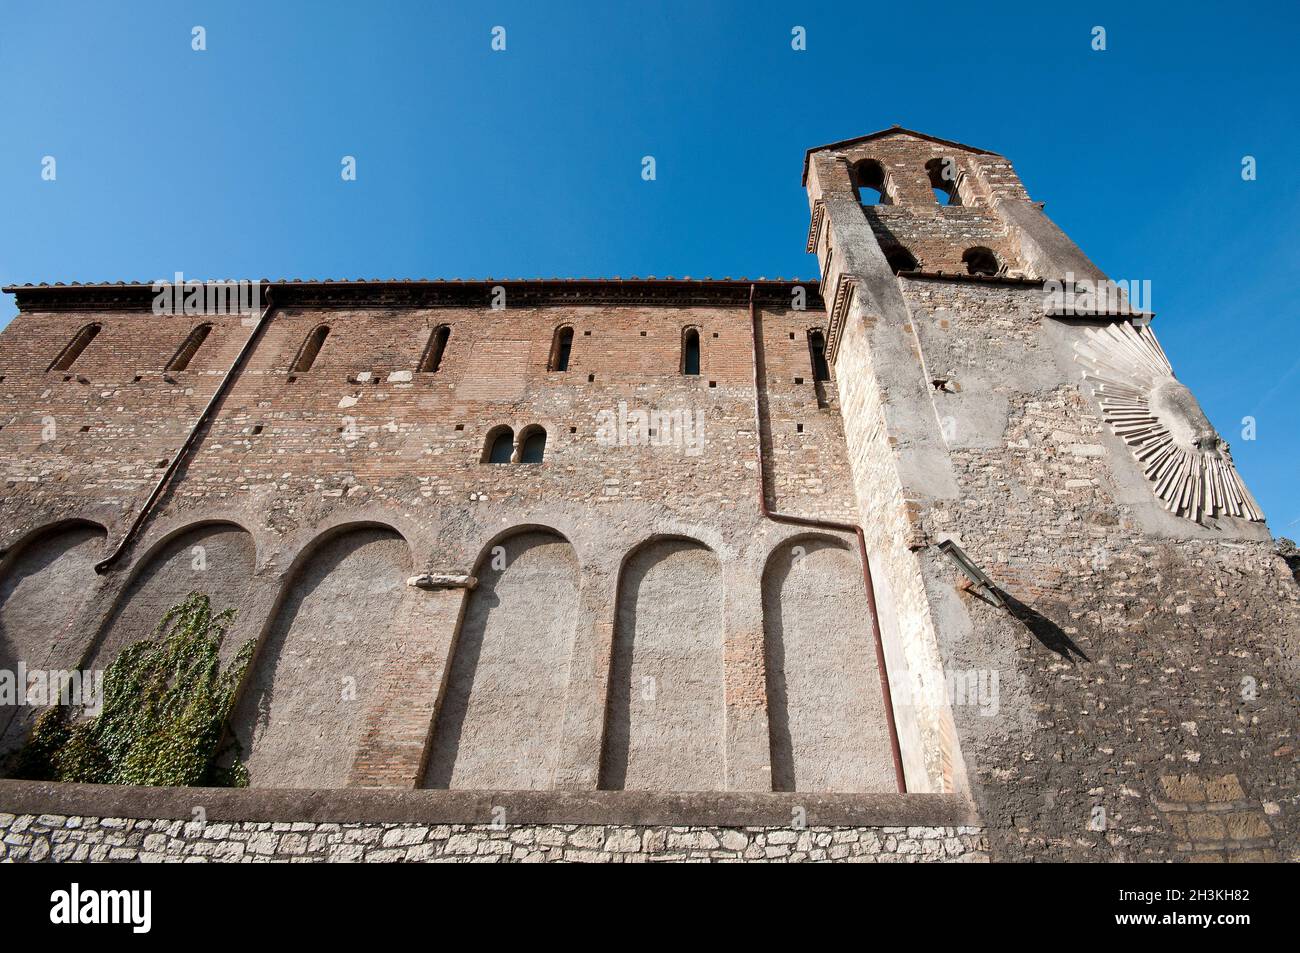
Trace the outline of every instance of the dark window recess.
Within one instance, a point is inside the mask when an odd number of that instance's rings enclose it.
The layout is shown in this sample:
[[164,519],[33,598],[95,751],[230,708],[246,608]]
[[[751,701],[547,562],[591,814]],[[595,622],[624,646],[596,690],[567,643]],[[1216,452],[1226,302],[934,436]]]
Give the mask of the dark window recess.
[[173,372],[186,370],[193,358],[212,331],[212,324],[202,324],[192,330],[180,347],[163,369],[167,372]]
[[803,423],[796,424],[796,433],[803,433],[803,425]]
[[854,186],[858,194],[860,205],[884,205],[891,203],[885,183],[885,173],[880,161],[868,159],[857,164],[853,171]]
[[819,330],[813,330],[808,332],[808,342],[814,381],[823,382],[830,380],[830,374],[825,352],[825,341],[823,333]]
[[455,430],[459,432],[464,430],[464,424],[459,424],[455,425]]
[[328,326],[323,325],[313,330],[305,340],[291,368],[291,372],[295,374],[310,371],[317,358],[330,331]]
[[254,425],[251,429],[251,435],[258,435],[262,433],[264,429],[263,425]]
[[521,451],[520,462],[527,464],[539,464],[543,462],[546,443],[546,432],[541,427],[527,432]]
[[982,247],[974,247],[967,250],[962,256],[962,260],[965,265],[969,275],[996,276],[999,272],[1001,267],[996,256],[990,249]]
[[595,374],[589,374],[587,378],[588,382],[594,382],[595,378]]
[[901,246],[894,245],[884,249],[886,259],[892,272],[896,274],[905,271],[914,271],[918,269],[918,263],[912,254]]
[[689,328],[684,331],[682,349],[682,362],[681,373],[685,375],[700,375],[700,346],[698,330]]
[[416,371],[423,373],[433,373],[439,371],[450,335],[450,326],[442,325],[432,330]]
[[511,462],[513,451],[513,431],[507,427],[495,430],[490,434],[487,453],[485,462],[493,464],[507,464]]
[[557,372],[568,371],[574,333],[572,327],[562,327],[556,330],[553,341],[549,370]]
[[74,337],[58,356],[52,362],[46,370],[68,370],[99,333],[102,326],[98,324],[91,324],[80,329]]
[[926,163],[926,169],[937,203],[941,205],[958,206],[962,204],[960,194],[957,187],[957,167],[955,161],[950,158],[933,158]]

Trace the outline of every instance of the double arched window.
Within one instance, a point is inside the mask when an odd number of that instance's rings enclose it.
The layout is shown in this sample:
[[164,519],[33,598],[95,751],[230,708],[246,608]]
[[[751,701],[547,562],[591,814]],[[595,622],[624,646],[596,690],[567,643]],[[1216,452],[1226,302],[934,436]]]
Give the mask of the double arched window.
[[546,430],[539,425],[534,424],[524,428],[519,434],[517,442],[513,429],[507,425],[502,425],[492,428],[487,435],[481,462],[491,464],[508,464],[512,463],[539,464],[544,461],[547,436]]

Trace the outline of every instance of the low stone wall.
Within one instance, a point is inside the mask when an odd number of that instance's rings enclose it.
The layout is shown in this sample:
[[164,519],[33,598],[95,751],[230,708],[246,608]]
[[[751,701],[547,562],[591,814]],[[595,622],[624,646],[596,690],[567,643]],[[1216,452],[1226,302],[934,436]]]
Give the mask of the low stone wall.
[[709,862],[722,861],[967,862],[987,860],[985,839],[979,827],[788,828],[646,827],[595,825],[516,826],[270,822],[213,823],[52,815],[0,814],[0,862],[458,862]]
[[656,794],[635,792],[482,792],[355,789],[324,791],[131,788],[0,781],[0,862],[424,862],[585,862],[842,861],[854,862],[987,861],[987,837],[965,800],[941,795]]

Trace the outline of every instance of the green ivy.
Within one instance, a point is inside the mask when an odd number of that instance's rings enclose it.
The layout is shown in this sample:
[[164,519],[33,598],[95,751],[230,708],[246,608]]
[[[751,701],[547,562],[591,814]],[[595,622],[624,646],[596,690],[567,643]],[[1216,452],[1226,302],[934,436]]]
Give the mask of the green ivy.
[[[105,672],[102,709],[94,718],[70,723],[67,707],[55,706],[42,713],[18,759],[16,776],[29,779],[92,783],[167,786],[246,786],[249,778],[233,741],[234,755],[227,760],[228,748],[219,750],[238,690],[254,653],[255,641],[244,644],[224,672],[221,667],[220,648],[235,613],[231,608],[213,616],[208,596],[195,592],[168,611],[151,638],[127,646]],[[231,767],[219,766],[230,759]]]

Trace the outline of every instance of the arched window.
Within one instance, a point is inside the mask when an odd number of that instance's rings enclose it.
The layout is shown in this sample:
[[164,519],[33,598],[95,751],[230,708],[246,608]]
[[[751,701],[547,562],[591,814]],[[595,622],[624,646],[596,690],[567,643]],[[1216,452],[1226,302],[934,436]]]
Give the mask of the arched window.
[[681,366],[681,373],[685,375],[700,375],[700,342],[698,329],[692,328],[686,328],[683,332]]
[[883,248],[890,270],[895,274],[906,271],[913,271],[918,270],[918,263],[908,250],[899,245],[893,245]]
[[830,374],[825,352],[825,341],[823,333],[815,329],[808,332],[808,343],[814,380],[818,382],[825,382],[830,380]]
[[328,326],[322,325],[313,330],[304,341],[292,366],[291,373],[304,373],[311,369],[330,331]]
[[539,464],[543,462],[547,436],[546,431],[539,426],[533,426],[526,429],[521,435],[521,450],[519,458],[519,463],[530,464]]
[[988,248],[977,246],[966,250],[962,257],[963,264],[965,263],[968,274],[974,275],[995,276],[1000,272],[1001,267],[995,254]]
[[885,172],[881,163],[873,158],[859,162],[853,169],[853,180],[861,205],[883,205],[892,204],[885,182]]
[[442,325],[435,328],[431,333],[417,368],[418,372],[427,373],[437,372],[440,368],[450,334],[450,326]]
[[510,464],[513,455],[514,439],[513,430],[507,426],[501,426],[492,429],[487,436],[482,462],[494,464]]
[[79,330],[72,340],[51,363],[47,370],[68,370],[98,334],[102,326],[97,323],[86,326]]
[[956,161],[949,157],[930,159],[926,164],[926,170],[937,202],[942,205],[960,206],[962,202],[957,183],[959,172]]
[[572,327],[562,326],[555,331],[548,367],[549,371],[563,372],[568,370],[574,332]]
[[213,326],[209,324],[202,324],[193,329],[164,369],[169,372],[186,370],[195,355],[211,332]]

